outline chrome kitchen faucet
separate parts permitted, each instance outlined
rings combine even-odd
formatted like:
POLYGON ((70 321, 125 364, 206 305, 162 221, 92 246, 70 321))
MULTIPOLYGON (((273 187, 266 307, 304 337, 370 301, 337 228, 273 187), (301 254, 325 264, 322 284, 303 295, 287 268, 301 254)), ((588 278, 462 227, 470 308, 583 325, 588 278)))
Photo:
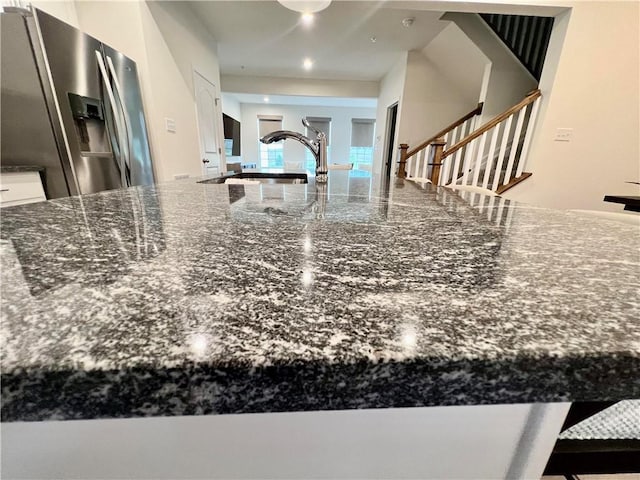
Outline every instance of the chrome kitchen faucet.
POLYGON ((316 139, 312 140, 300 133, 286 130, 278 130, 270 133, 264 136, 259 140, 263 143, 268 144, 289 138, 296 140, 308 148, 313 154, 316 161, 316 183, 327 183, 327 172, 328 168, 327 161, 327 141, 326 134, 310 125, 304 117, 301 122, 305 127, 316 133, 316 139))

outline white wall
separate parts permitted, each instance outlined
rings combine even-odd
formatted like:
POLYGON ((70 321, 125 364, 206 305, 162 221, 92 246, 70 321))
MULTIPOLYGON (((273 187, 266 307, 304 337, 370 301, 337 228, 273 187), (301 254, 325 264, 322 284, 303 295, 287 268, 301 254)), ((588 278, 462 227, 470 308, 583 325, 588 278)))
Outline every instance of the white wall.
MULTIPOLYGON (((76 3, 80 28, 135 60, 138 66, 157 181, 171 180, 176 174, 202 175, 193 85, 193 69, 196 69, 219 88, 220 84, 216 42, 187 5, 168 2, 123 1, 119 2, 85 1, 76 3), (177 129, 175 133, 166 132, 165 127, 165 117, 175 119, 177 129)), ((219 107, 218 137, 222 141, 221 107, 219 107)))
MULTIPOLYGON (((325 107, 317 106, 280 105, 264 104, 242 104, 241 106, 242 115, 241 128, 242 157, 244 162, 259 164, 259 152, 258 115, 283 115, 283 129, 305 133, 301 120, 304 116, 328 117, 332 118, 329 159, 329 163, 348 164, 351 139, 351 118, 376 118, 376 108, 325 107)), ((284 143, 284 162, 304 162, 306 148, 298 142, 287 139, 284 143)))
MULTIPOLYGON (((38 0, 29 2, 35 7, 79 29, 79 21, 74 1, 68 1, 60 0, 62 1, 50 0, 38 0)), ((27 3, 26 1, 21 3, 27 3)))
POLYGON ((480 78, 474 95, 458 88, 457 84, 439 69, 439 65, 435 64, 419 51, 413 51, 408 54, 402 106, 402 113, 399 124, 399 143, 405 143, 414 148, 437 132, 472 110, 477 106, 481 83, 480 78))
POLYGON ((448 26, 421 51, 428 58, 435 67, 456 89, 458 94, 468 103, 472 105, 476 102, 485 100, 481 96, 481 88, 484 77, 485 68, 491 64, 490 60, 464 33, 455 23, 450 22, 448 26))
POLYGON ((231 94, 222 92, 222 111, 227 115, 233 118, 238 121, 241 121, 241 105, 239 101, 231 94))
POLYGON ((566 29, 566 36, 558 35, 552 41, 540 84, 544 101, 526 170, 533 172, 533 177, 506 193, 508 198, 548 207, 621 211, 624 206, 602 202, 604 194, 640 195, 640 188, 625 181, 640 181, 640 46, 640 4, 636 2, 585 2, 575 1, 570 15, 565 13, 556 19, 556 29, 566 29), (573 139, 570 143, 553 141, 556 128, 573 128, 573 139))
POLYGON ((277 77, 222 75, 222 90, 227 92, 260 94, 265 95, 289 95, 335 97, 358 98, 374 98, 378 96, 379 90, 379 83, 375 81, 332 80, 305 78, 277 77))
MULTIPOLYGON (((218 97, 220 96, 220 77, 216 42, 187 4, 179 2, 152 2, 143 3, 143 24, 149 52, 149 63, 153 81, 154 100, 157 111, 155 116, 156 130, 160 133, 164 172, 163 179, 167 180, 178 174, 200 175, 202 168, 193 82, 194 69, 215 86, 218 97), (164 132, 164 117, 175 115, 179 131, 175 134, 164 132)), ((218 122, 216 127, 219 146, 223 147, 223 131, 221 102, 217 103, 216 110, 218 122)), ((224 148, 223 150, 221 171, 224 171, 224 148)))
POLYGON ((486 93, 484 100, 485 103, 480 122, 485 123, 517 103, 524 98, 526 94, 537 87, 537 82, 534 78, 481 18, 477 14, 459 13, 450 13, 443 15, 443 19, 452 20, 484 54, 491 61, 491 66, 486 93))
MULTIPOLYGON (((376 114, 376 130, 373 172, 379 173, 383 171, 383 164, 385 160, 386 150, 385 141, 387 114, 387 108, 397 102, 398 104, 398 111, 397 118, 400 119, 402 115, 402 100, 407 64, 407 53, 403 53, 391 69, 382 79, 380 83, 380 92, 378 96, 378 104, 376 114)), ((390 173, 392 177, 395 174, 398 142, 398 130, 396 127, 396 134, 393 140, 393 147, 394 157, 392 167, 390 173)))

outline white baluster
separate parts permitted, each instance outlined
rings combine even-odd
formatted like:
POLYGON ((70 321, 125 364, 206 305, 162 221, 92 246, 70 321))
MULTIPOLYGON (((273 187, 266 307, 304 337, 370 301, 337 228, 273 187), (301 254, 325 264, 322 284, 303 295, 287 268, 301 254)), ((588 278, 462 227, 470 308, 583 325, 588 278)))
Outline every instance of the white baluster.
POLYGON ((418 178, 419 174, 420 161, 420 157, 421 151, 414 155, 415 160, 414 163, 414 168, 413 177, 414 179, 418 178))
POLYGON ((488 187, 488 183, 491 171, 493 168, 495 161, 495 151, 497 143, 498 136, 499 130, 499 125, 492 128, 492 135, 488 155, 487 161, 485 166, 485 170, 483 178, 482 187, 486 189, 488 187))
POLYGON ((452 173, 451 182, 453 184, 457 184, 457 182, 459 175, 460 161, 462 157, 462 154, 463 148, 459 148, 455 153, 455 158, 453 164, 453 169, 452 173))
POLYGON ((477 138, 468 143, 465 149, 464 161, 463 168, 462 181, 462 185, 467 185, 468 183, 469 172, 470 170, 474 152, 477 146, 478 139, 477 138))
MULTIPOLYGON (((505 157, 507 144, 509 139, 513 116, 512 115, 507 118, 506 123, 504 122, 498 125, 503 125, 501 145, 499 153, 498 160, 494 176, 491 190, 494 191, 497 189, 505 157)), ((498 129, 498 126, 494 127, 498 129)))
POLYGON ((469 119, 465 122, 466 130, 467 130, 465 136, 465 137, 470 135, 474 130, 474 119, 469 119))
MULTIPOLYGON (((449 183, 451 164, 452 166, 452 160, 451 156, 443 158, 442 161, 441 172, 440 174, 439 185, 445 185, 449 183)), ((433 148, 432 160, 435 159, 435 148, 433 148)))
POLYGON ((526 162, 529 149, 532 138, 536 120, 540 104, 541 98, 542 97, 538 97, 533 104, 532 111, 528 123, 522 150, 517 166, 516 177, 517 178, 521 176, 526 162))
POLYGON ((459 129, 459 126, 452 130, 450 140, 451 140, 449 144, 451 146, 455 145, 456 141, 457 141, 457 137, 459 129))
POLYGON ((423 149, 421 153, 423 161, 422 175, 421 175, 423 179, 427 179, 427 173, 429 161, 430 150, 431 150, 430 146, 428 146, 424 149, 423 149))
POLYGON ((478 186, 479 175, 483 159, 486 141, 487 136, 489 132, 484 132, 480 139, 480 144, 477 151, 476 155, 475 164, 473 168, 473 174, 472 185, 478 186))
POLYGON ((503 181, 503 185, 508 184, 511 179, 511 173, 512 173, 516 155, 518 149, 518 145, 526 113, 527 107, 525 107, 520 110, 518 117, 514 134, 512 138, 511 145, 511 149, 508 163, 505 175, 503 181))
POLYGON ((468 134, 468 121, 464 121, 460 126, 460 132, 459 141, 465 138, 468 134))

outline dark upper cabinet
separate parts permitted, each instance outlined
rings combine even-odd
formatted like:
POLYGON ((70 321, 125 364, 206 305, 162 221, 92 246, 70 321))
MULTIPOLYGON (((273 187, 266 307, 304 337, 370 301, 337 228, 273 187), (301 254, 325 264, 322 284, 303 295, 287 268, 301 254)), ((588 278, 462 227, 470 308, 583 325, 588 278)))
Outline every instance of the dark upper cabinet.
POLYGON ((240 148, 240 122, 229 116, 223 113, 223 120, 226 155, 239 156, 241 155, 240 148))

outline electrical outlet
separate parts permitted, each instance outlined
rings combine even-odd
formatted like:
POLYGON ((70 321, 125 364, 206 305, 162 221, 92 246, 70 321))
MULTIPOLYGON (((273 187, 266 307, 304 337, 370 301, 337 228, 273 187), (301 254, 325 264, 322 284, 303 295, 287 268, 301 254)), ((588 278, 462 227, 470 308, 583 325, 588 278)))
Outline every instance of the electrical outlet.
POLYGON ((569 142, 572 140, 573 134, 573 129, 571 128, 558 128, 555 134, 554 141, 565 142, 569 142))
POLYGON ((174 133, 176 132, 176 123, 174 119, 170 118, 166 117, 168 118, 165 118, 165 127, 167 132, 174 133))
POLYGON ((189 174, 177 174, 175 175, 174 176, 175 181, 176 180, 189 178, 189 174))

